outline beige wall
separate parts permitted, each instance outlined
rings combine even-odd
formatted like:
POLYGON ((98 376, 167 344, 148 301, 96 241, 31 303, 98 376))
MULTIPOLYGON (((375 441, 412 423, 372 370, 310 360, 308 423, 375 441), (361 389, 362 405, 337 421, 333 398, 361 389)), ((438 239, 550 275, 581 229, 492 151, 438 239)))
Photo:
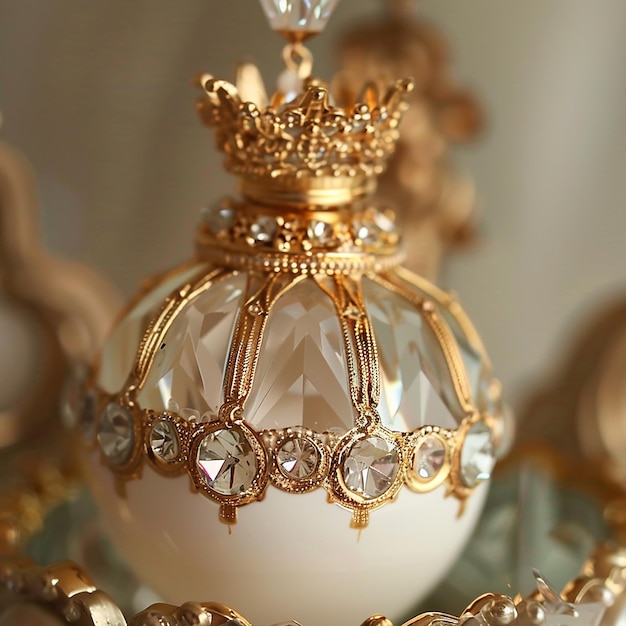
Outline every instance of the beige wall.
MULTIPOLYGON (((459 76, 477 88, 488 110, 490 131, 481 144, 457 156, 475 175, 483 201, 483 243, 480 249, 451 258, 441 281, 458 291, 483 334, 508 389, 516 397, 560 350, 575 320, 598 301, 623 289, 626 275, 626 123, 626 75, 624 71, 626 6, 623 0, 423 0, 422 7, 453 39, 459 76)), ((200 206, 232 188, 229 179, 222 174, 210 134, 196 122, 189 77, 203 69, 229 78, 236 60, 249 55, 258 60, 270 78, 282 43, 268 32, 256 0, 0 0, 0 108, 5 116, 4 137, 27 152, 37 169, 43 202, 42 213, 46 237, 53 248, 99 267, 130 294, 140 278, 188 255, 192 231, 200 206)), ((372 0, 342 0, 327 38, 314 42, 320 74, 330 63, 329 41, 333 33, 380 4, 372 0)))

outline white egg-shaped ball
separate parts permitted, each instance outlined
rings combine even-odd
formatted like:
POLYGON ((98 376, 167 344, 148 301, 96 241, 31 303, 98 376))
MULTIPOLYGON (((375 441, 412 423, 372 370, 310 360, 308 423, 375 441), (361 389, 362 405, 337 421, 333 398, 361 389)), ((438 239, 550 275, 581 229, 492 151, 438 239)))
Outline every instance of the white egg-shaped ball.
POLYGON ((295 496, 271 488, 263 501, 240 508, 237 523, 231 528, 218 520, 218 505, 190 491, 188 477, 166 478, 147 468, 142 479, 127 484, 127 498, 118 497, 111 474, 95 454, 91 458, 91 490, 100 507, 103 524, 117 548, 139 577, 166 601, 177 605, 189 601, 216 601, 235 609, 256 625, 269 625, 293 619, 306 626, 357 626, 372 614, 384 614, 397 623, 408 616, 419 601, 441 581, 468 541, 481 510, 487 489, 482 487, 468 500, 464 514, 458 518, 459 504, 454 498, 445 498, 443 486, 430 494, 417 494, 404 489, 395 502, 372 513, 368 527, 359 531, 350 528, 350 513, 327 502, 324 490, 295 496))

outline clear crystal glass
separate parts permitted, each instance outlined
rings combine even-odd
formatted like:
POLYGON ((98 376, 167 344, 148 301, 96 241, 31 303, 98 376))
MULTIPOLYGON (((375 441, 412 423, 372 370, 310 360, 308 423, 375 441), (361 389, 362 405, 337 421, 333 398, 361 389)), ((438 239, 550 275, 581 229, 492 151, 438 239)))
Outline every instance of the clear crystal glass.
POLYGON ((272 29, 279 32, 308 33, 318 33, 322 31, 335 8, 340 0, 261 0, 261 3, 272 29))
POLYGON ((384 425, 391 430, 408 432, 425 425, 434 425, 454 429, 465 416, 454 391, 451 374, 442 352, 439 342, 416 306, 397 294, 366 278, 362 282, 366 308, 372 322, 377 343, 381 370, 381 397, 378 410, 384 425))
POLYGON ((196 417, 216 415, 222 400, 222 387, 225 368, 231 338, 246 281, 245 273, 234 273, 214 284, 188 304, 183 311, 172 323, 157 354, 146 382, 139 395, 139 404, 145 408, 174 411, 185 417, 196 417))
POLYGON ((312 279, 306 279, 295 285, 278 300, 269 314, 254 381, 245 409, 246 419, 258 430, 302 426, 318 432, 348 430, 354 426, 354 413, 349 388, 346 357, 341 328, 334 304, 312 279))
POLYGON ((116 393, 120 391, 126 380, 135 361, 140 342, 149 323, 162 306, 165 299, 171 292, 180 287, 188 280, 202 269, 203 264, 195 264, 191 266, 185 266, 172 271, 166 278, 160 281, 139 298, 122 320, 113 330, 106 342, 102 354, 98 373, 97 382, 100 388, 109 393, 116 393))
POLYGON ((238 427, 219 430, 206 436, 199 447, 197 455, 197 463, 207 485, 219 493, 228 496, 241 494, 250 488, 258 469, 258 465, 256 455, 249 442, 238 427))

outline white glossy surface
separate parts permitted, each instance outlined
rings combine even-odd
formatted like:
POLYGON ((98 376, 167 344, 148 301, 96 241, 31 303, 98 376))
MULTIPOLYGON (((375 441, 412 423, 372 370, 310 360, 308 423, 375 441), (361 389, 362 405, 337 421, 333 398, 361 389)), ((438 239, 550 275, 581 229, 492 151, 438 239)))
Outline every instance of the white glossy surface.
POLYGON ((190 600, 217 601, 233 607, 256 624, 271 624, 294 618, 305 626, 358 624, 371 614, 382 612, 397 623, 440 580, 465 545, 481 509, 487 489, 483 486, 469 501, 464 516, 457 518, 459 502, 445 497, 442 487, 429 494, 415 494, 404 488, 396 501, 372 513, 369 526, 360 533, 350 528, 350 512, 328 503, 323 489, 304 495, 290 495, 270 487, 264 501, 240 508, 238 522, 231 530, 218 520, 218 506, 200 494, 191 494, 188 477, 165 478, 146 468, 142 479, 128 483, 126 500, 117 496, 112 475, 93 455, 88 458, 91 487, 100 507, 105 528, 137 574, 168 602, 179 603, 190 600))

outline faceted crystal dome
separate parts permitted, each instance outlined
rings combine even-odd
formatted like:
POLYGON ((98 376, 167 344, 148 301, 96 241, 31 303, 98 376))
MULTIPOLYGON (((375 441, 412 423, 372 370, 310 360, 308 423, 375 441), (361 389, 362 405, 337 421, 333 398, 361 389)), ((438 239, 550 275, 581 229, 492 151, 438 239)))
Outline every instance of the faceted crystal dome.
MULTIPOLYGON (((274 302, 267 316, 252 384, 243 407, 245 420, 257 431, 303 426, 316 432, 344 433, 354 427, 356 415, 350 391, 346 350, 340 319, 334 302, 313 278, 308 277, 292 283, 274 302)), ((426 425, 455 429, 466 414, 458 398, 440 339, 415 303, 365 276, 360 282, 366 311, 372 327, 379 360, 380 400, 377 408, 384 426, 393 431, 410 432, 426 425)), ((169 411, 196 422, 207 422, 215 419, 224 400, 224 378, 236 324, 244 303, 249 275, 234 271, 221 277, 184 305, 171 322, 138 395, 140 407, 160 411, 169 411)), ((105 391, 116 394, 121 390, 134 363, 143 334, 151 320, 156 317, 164 299, 193 277, 202 275, 202 265, 186 267, 174 272, 137 302, 113 333, 105 348, 97 381, 105 391)), ((452 340, 456 340, 473 393, 481 397, 484 393, 486 365, 481 353, 471 344, 454 317, 442 307, 440 311, 452 340)), ((247 311, 265 315, 259 304, 246 304, 247 311)))

